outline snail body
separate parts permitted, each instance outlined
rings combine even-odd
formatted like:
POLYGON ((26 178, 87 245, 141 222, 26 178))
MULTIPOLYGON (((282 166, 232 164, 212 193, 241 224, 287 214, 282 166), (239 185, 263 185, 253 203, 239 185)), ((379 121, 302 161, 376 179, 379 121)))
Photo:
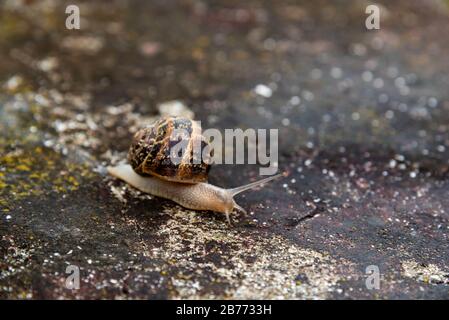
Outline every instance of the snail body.
MULTIPOLYGON (((244 191, 261 185, 283 175, 279 174, 236 188, 226 189, 207 183, 207 175, 210 168, 208 163, 192 164, 184 158, 179 165, 173 165, 168 157, 170 140, 169 134, 177 126, 191 128, 192 137, 188 139, 199 139, 198 141, 204 142, 203 137, 195 136, 197 133, 192 121, 188 119, 170 117, 157 122, 152 126, 140 130, 136 133, 128 154, 128 160, 131 164, 123 164, 107 168, 109 174, 124 181, 143 192, 173 201, 186 208, 196 210, 206 210, 224 213, 230 224, 229 215, 236 209, 246 213, 246 211, 235 202, 234 196, 244 191)), ((188 148, 186 155, 192 155, 188 148)))

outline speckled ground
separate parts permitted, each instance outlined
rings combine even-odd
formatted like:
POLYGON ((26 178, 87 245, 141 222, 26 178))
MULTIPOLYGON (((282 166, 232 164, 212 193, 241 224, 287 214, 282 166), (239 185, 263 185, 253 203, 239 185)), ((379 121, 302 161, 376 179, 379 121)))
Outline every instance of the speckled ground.
MULTIPOLYGON (((265 298, 272 299, 449 298, 449 90, 449 44, 444 33, 449 24, 449 3, 445 1, 381 1, 381 30, 368 32, 364 26, 366 1, 215 1, 211 4, 197 1, 76 1, 81 10, 81 30, 65 30, 65 2, 47 1, 0 1, 0 298, 139 298, 265 298), (186 210, 168 201, 145 195, 106 175, 105 166, 124 159, 132 134, 165 111, 157 105, 175 99, 183 102, 207 128, 280 128, 279 167, 290 176, 237 198, 239 203, 251 213, 249 218, 234 216, 232 227, 218 214, 186 210), (81 279, 80 290, 66 289, 67 265, 79 266, 81 279), (366 267, 374 265, 381 271, 380 288, 369 290, 366 285, 366 267)), ((239 185, 258 178, 257 165, 216 166, 211 170, 209 182, 226 187, 239 185)))

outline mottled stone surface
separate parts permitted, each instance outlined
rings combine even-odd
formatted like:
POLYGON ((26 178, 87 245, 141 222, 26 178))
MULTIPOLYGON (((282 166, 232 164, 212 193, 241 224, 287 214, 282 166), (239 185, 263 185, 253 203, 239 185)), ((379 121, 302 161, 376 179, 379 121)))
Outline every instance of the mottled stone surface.
MULTIPOLYGON (((73 1, 81 6, 81 30, 65 30, 65 4, 60 1, 1 1, 0 10, 0 298, 288 298, 325 298, 346 299, 375 298, 449 298, 449 90, 449 44, 446 33, 449 23, 449 4, 443 1, 381 1, 381 30, 365 30, 365 8, 369 1, 215 1, 211 3, 187 1, 73 1), (228 226, 221 214, 188 211, 169 201, 145 195, 106 175, 104 166, 123 160, 134 131, 158 117, 161 103, 178 99, 206 128, 280 128, 279 167, 290 175, 259 190, 238 196, 238 202, 252 214, 248 218, 233 216, 234 226, 228 226), (65 288, 66 266, 79 266, 82 284, 78 291, 65 288), (382 275, 379 289, 367 290, 365 269, 372 264, 378 267, 382 275)), ((217 165, 210 172, 210 182, 229 188, 259 178, 257 165, 217 165)))

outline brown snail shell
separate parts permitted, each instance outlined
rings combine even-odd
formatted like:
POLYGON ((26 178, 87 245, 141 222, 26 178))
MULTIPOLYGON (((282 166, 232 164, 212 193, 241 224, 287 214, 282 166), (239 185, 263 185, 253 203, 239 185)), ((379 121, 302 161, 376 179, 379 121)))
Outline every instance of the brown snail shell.
POLYGON ((201 134, 201 129, 197 122, 190 119, 179 117, 166 117, 155 122, 154 124, 140 130, 135 134, 130 148, 128 154, 128 160, 131 166, 136 173, 143 176, 155 176, 164 180, 185 183, 193 183, 206 182, 208 179, 208 173, 210 169, 209 158, 203 159, 202 154, 203 149, 208 143, 201 134), (170 156, 170 149, 183 139, 185 139, 186 148, 181 160, 179 163, 174 163, 170 156), (186 134, 177 137, 177 140, 173 140, 172 134, 175 129, 183 129, 186 134), (194 142, 201 146, 201 152, 194 152, 194 142))

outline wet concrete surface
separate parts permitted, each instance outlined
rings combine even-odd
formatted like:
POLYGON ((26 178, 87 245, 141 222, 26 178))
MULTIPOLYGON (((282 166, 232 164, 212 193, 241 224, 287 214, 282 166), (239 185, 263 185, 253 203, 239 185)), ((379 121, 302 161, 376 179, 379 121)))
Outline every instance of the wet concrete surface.
MULTIPOLYGON (((217 1, 212 3, 189 1, 78 2, 81 13, 81 30, 65 30, 65 2, 55 1, 0 1, 0 213, 0 297, 16 299, 92 298, 155 299, 197 298, 340 299, 449 299, 449 177, 449 45, 443 32, 449 25, 449 5, 446 1, 381 1, 381 30, 367 31, 365 25, 367 1, 284 1, 217 1), (233 226, 227 225, 224 216, 215 213, 190 211, 164 200, 141 193, 106 175, 104 166, 124 160, 133 133, 159 116, 158 104, 176 99, 182 101, 207 128, 279 128, 279 168, 290 175, 260 189, 238 196, 238 203, 250 212, 249 218, 233 215, 233 226), (80 290, 66 289, 66 269, 70 264, 80 268, 80 290), (377 266, 381 274, 380 288, 367 289, 366 267, 377 266)), ((210 182, 227 188, 258 179, 258 165, 215 165, 210 172, 210 182)))

